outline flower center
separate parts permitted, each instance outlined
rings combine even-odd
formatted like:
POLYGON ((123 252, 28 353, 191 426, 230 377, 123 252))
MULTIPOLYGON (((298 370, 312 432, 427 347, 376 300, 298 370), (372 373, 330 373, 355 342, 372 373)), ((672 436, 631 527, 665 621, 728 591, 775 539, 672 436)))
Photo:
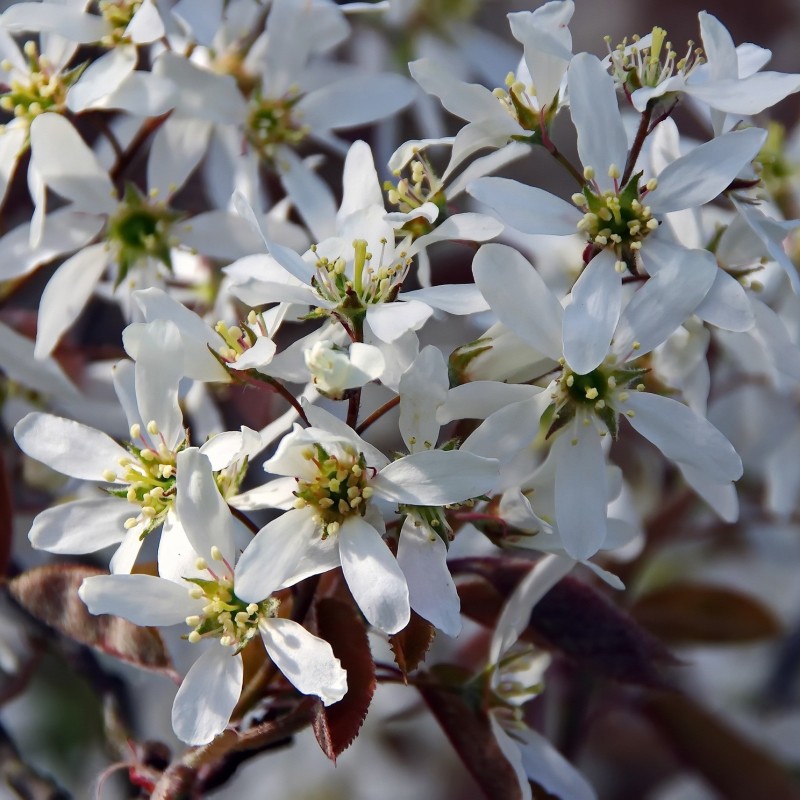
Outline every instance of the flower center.
POLYGON ((146 432, 150 438, 146 438, 139 424, 134 424, 130 430, 131 441, 125 445, 130 455, 119 459, 120 471, 108 470, 103 475, 104 479, 110 482, 127 484, 127 488, 109 488, 109 493, 118 497, 125 497, 129 502, 140 506, 139 514, 125 520, 125 528, 129 529, 143 524, 141 539, 162 523, 175 498, 176 486, 176 454, 189 443, 184 439, 174 451, 169 448, 155 421, 150 421, 146 427, 146 432))
MULTIPOLYGON (((373 254, 367 250, 367 240, 360 239, 353 242, 353 260, 349 263, 343 256, 332 261, 325 257, 319 257, 315 265, 317 272, 312 281, 314 287, 322 298, 337 305, 341 309, 362 309, 368 305, 394 301, 407 275, 412 260, 402 251, 394 258, 385 263, 387 240, 381 239, 382 248, 377 267, 372 265, 373 254)), ((316 252, 316 246, 312 246, 312 251, 316 252)))
POLYGON ((641 248, 643 240, 660 224, 652 215, 650 207, 642 202, 648 193, 657 187, 656 179, 649 180, 642 188, 639 184, 641 173, 634 174, 624 187, 619 188, 619 169, 613 164, 608 172, 614 181, 614 189, 603 191, 593 179, 594 173, 591 167, 587 167, 584 172, 588 180, 582 191, 572 195, 572 202, 586 212, 577 225, 578 230, 586 235, 593 251, 610 248, 615 252, 617 259, 616 269, 621 272, 627 268, 635 274, 636 253, 641 248))
MULTIPOLYGON (((439 215, 435 223, 437 226, 447 215, 447 203, 441 179, 437 176, 431 165, 424 156, 421 155, 410 162, 410 178, 401 178, 395 185, 390 181, 384 182, 384 189, 388 194, 389 203, 397 207, 402 212, 409 214, 428 202, 434 203, 439 209, 439 215)), ((422 216, 405 224, 404 230, 416 238, 430 232, 433 226, 422 216)), ((397 170, 395 174, 399 177, 402 171, 397 170)))
MULTIPOLYGON (((493 93, 500 102, 505 111, 524 129, 536 135, 540 130, 541 124, 541 111, 536 96, 536 88, 532 85, 526 86, 523 81, 518 81, 514 72, 509 72, 505 80, 505 88, 499 87, 494 89, 493 93)), ((553 108, 557 107, 559 97, 556 97, 551 104, 553 108)))
POLYGON ((187 617, 185 622, 192 629, 186 638, 192 644, 207 638, 218 638, 223 646, 232 647, 236 653, 240 652, 257 633, 260 619, 277 616, 279 601, 272 597, 258 603, 246 603, 235 595, 233 580, 233 569, 217 548, 212 548, 212 557, 221 563, 219 574, 210 568, 202 558, 197 561, 197 568, 208 572, 209 578, 186 578, 192 585, 189 590, 190 597, 207 601, 200 614, 187 617))
POLYGON ((638 46, 641 37, 634 35, 629 48, 627 37, 612 50, 610 37, 605 37, 610 56, 611 73, 618 82, 629 93, 643 87, 655 87, 677 74, 682 74, 685 78, 700 64, 705 61, 702 48, 694 48, 694 42, 688 41, 686 54, 680 58, 670 42, 666 40, 667 31, 657 26, 653 28, 650 45, 638 46))
POLYGON ((109 218, 106 235, 107 242, 115 251, 119 269, 117 285, 125 279, 132 268, 142 259, 156 259, 165 265, 168 269, 172 270, 171 249, 179 244, 179 240, 171 233, 173 225, 180 216, 168 208, 164 202, 154 202, 142 196, 132 184, 127 184, 125 194, 115 213, 109 218))
POLYGON ((301 96, 295 91, 278 98, 265 98, 257 88, 253 94, 245 127, 245 132, 248 140, 264 160, 271 162, 275 159, 279 146, 283 144, 295 146, 305 139, 309 132, 309 128, 299 122, 294 108, 301 96))
POLYGON ((110 32, 103 38, 101 43, 106 46, 113 46, 126 40, 125 31, 142 4, 142 0, 100 0, 98 7, 103 18, 110 28, 110 32))
MULTIPOLYGON (((627 387, 646 373, 647 369, 618 366, 614 357, 610 356, 605 362, 589 373, 580 374, 573 371, 562 361, 562 373, 551 396, 552 403, 543 417, 548 436, 560 429, 577 416, 583 417, 584 424, 589 424, 592 417, 599 418, 612 436, 617 437, 617 418, 619 413, 634 414, 623 408, 629 397, 627 387)), ((639 392, 646 388, 639 382, 635 388, 639 392)), ((638 343, 634 343, 633 350, 638 349, 638 343)))
POLYGON ((368 484, 368 468, 363 454, 347 447, 338 455, 328 453, 322 445, 316 444, 303 452, 303 457, 315 464, 318 474, 310 481, 298 479, 295 507, 300 509, 310 505, 316 512, 315 520, 322 526, 324 538, 337 532, 341 524, 347 517, 358 514, 363 516, 366 511, 367 502, 374 492, 368 484))
POLYGON ((267 326, 261 313, 252 310, 248 313, 247 321, 230 327, 223 321, 216 322, 214 329, 224 342, 218 347, 217 352, 220 358, 227 364, 234 363, 247 351, 252 348, 258 339, 269 336, 267 326))
MULTIPOLYGON (((19 77, 12 77, 9 90, 0 96, 0 108, 30 123, 36 116, 47 111, 61 112, 65 109, 67 89, 77 78, 81 70, 77 70, 64 76, 55 71, 47 58, 39 54, 35 41, 27 41, 24 46, 24 52, 28 60, 29 72, 19 71, 19 77)), ((9 73, 15 72, 14 65, 6 59, 2 64, 2 68, 9 73)))

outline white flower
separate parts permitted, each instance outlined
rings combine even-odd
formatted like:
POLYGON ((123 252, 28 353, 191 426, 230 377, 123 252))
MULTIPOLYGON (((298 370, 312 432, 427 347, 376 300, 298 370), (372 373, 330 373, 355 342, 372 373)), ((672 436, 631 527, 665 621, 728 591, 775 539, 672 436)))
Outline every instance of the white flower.
POLYGON ((407 581, 383 538, 385 526, 379 503, 389 506, 437 506, 461 502, 490 490, 496 479, 496 461, 457 451, 430 450, 412 454, 392 462, 347 427, 319 409, 308 408, 309 417, 327 423, 330 430, 314 427, 303 430, 298 426, 282 440, 274 457, 265 463, 265 470, 285 477, 263 487, 266 505, 290 509, 259 532, 238 567, 248 573, 237 576, 240 595, 246 600, 260 594, 262 581, 282 588, 306 576, 320 573, 340 565, 352 594, 368 621, 387 633, 394 633, 406 626, 410 613, 407 581))
MULTIPOLYGON (((528 234, 570 235, 578 231, 587 237, 586 267, 572 291, 585 297, 591 283, 596 313, 593 319, 596 346, 605 350, 610 340, 621 301, 621 274, 627 270, 632 274, 654 273, 664 261, 672 259, 672 253, 679 253, 686 273, 717 271, 715 261, 708 251, 687 249, 675 241, 667 226, 661 224, 660 215, 704 205, 722 193, 758 152, 766 137, 766 130, 752 129, 731 132, 699 146, 686 155, 669 164, 659 175, 646 179, 630 167, 630 178, 623 186, 619 181, 628 157, 627 140, 612 80, 595 56, 580 54, 572 60, 569 70, 570 100, 573 120, 578 131, 578 148, 587 179, 572 199, 577 208, 543 190, 501 178, 481 178, 467 189, 473 196, 492 207, 506 223, 528 234)), ((697 309, 699 317, 724 324, 725 296, 732 278, 720 272, 706 308, 697 309)), ((582 313, 583 305, 574 303, 568 315, 582 313)), ((565 341, 568 354, 577 359, 569 344, 565 341)))
MULTIPOLYGON (((115 265, 114 285, 156 281, 160 272, 171 270, 171 251, 179 245, 201 249, 206 256, 237 257, 247 245, 248 226, 226 213, 225 218, 241 223, 242 231, 220 231, 220 212, 197 215, 189 224, 179 224, 180 213, 169 208, 165 200, 143 195, 130 185, 120 199, 109 175, 70 123, 61 115, 46 113, 37 117, 31 125, 32 167, 41 185, 30 233, 35 244, 48 238, 48 234, 56 240, 49 244, 59 254, 82 248, 58 267, 43 293, 40 305, 36 355, 42 357, 50 353, 63 333, 79 314, 106 270, 115 265), (45 204, 44 186, 70 201, 70 218, 61 220, 55 231, 48 232, 52 218, 43 216, 45 204), (76 216, 90 221, 81 223, 77 235, 63 224, 76 216), (207 246, 207 237, 216 234, 217 241, 210 250, 207 246), (93 244, 87 243, 101 234, 104 239, 93 244), (244 241, 237 241, 238 233, 243 233, 244 241)), ((36 258, 30 266, 35 268, 40 262, 36 258)))
MULTIPOLYGON (((159 551, 159 563, 165 564, 170 530, 176 523, 174 503, 182 483, 190 481, 190 474, 178 475, 183 452, 188 444, 177 393, 183 364, 178 331, 173 322, 163 321, 149 324, 137 339, 136 364, 124 360, 117 365, 114 378, 115 388, 130 423, 130 441, 123 446, 95 428, 46 413, 33 412, 18 423, 14 430, 17 443, 27 455, 70 477, 99 484, 103 490, 96 498, 74 500, 45 510, 35 518, 29 537, 34 547, 61 554, 92 552, 113 545, 120 545, 111 561, 112 572, 130 572, 145 537, 163 525, 165 530, 159 551)), ((212 454, 215 469, 220 471, 239 458, 243 443, 243 434, 233 434, 239 445, 220 449, 222 442, 212 438, 203 448, 212 454)), ((229 476, 219 473, 220 484, 228 487, 229 476)))
POLYGON ((566 551, 577 560, 587 559, 603 545, 607 533, 606 512, 608 493, 602 437, 616 434, 620 414, 669 458, 702 472, 715 484, 726 484, 741 477, 741 461, 729 442, 717 429, 675 399, 644 392, 640 381, 645 372, 636 361, 659 345, 690 315, 706 295, 713 281, 713 274, 683 271, 680 254, 676 251, 634 295, 624 310, 606 308, 598 302, 602 295, 591 291, 583 295, 581 280, 572 291, 572 304, 564 310, 531 265, 517 252, 503 245, 484 245, 477 255, 473 266, 476 282, 500 320, 524 341, 562 367, 547 389, 550 405, 543 411, 542 395, 508 406, 488 418, 463 444, 473 452, 497 454, 499 445, 512 451, 536 437, 538 431, 531 429, 531 416, 542 421, 546 432, 558 433, 551 444, 556 456, 555 499, 556 522, 566 551), (598 332, 597 317, 613 316, 609 340, 598 332), (496 277, 502 268, 502 284, 496 277))
POLYGON ((360 387, 371 381, 379 378, 385 366, 384 358, 378 348, 358 342, 352 343, 348 349, 338 347, 329 341, 318 341, 305 351, 305 361, 317 389, 324 395, 334 399, 342 399, 346 390, 360 387))
POLYGON ((326 706, 341 700, 347 690, 347 677, 329 644, 290 619, 278 617, 279 601, 270 595, 277 587, 262 582, 263 594, 255 601, 244 601, 238 596, 234 570, 238 525, 218 490, 209 459, 193 447, 185 452, 186 467, 193 475, 180 499, 182 524, 171 530, 174 559, 168 575, 113 575, 85 579, 78 593, 93 614, 115 614, 140 625, 173 625, 183 622, 191 629, 187 637, 192 645, 211 638, 219 641, 203 651, 184 679, 173 703, 172 719, 176 736, 192 745, 206 744, 224 729, 240 696, 243 678, 242 649, 259 634, 271 661, 302 694, 317 694, 326 706))
POLYGON ((528 800, 532 797, 529 779, 542 786, 547 792, 564 800, 594 800, 596 796, 592 788, 567 760, 540 734, 530 728, 522 719, 521 706, 541 691, 542 678, 550 660, 546 656, 529 648, 514 648, 520 635, 528 624, 532 609, 547 592, 573 568, 574 562, 557 554, 543 557, 522 580, 509 597, 494 631, 490 648, 491 686, 493 703, 488 712, 493 733, 503 753, 513 767, 519 781, 521 799, 528 800))

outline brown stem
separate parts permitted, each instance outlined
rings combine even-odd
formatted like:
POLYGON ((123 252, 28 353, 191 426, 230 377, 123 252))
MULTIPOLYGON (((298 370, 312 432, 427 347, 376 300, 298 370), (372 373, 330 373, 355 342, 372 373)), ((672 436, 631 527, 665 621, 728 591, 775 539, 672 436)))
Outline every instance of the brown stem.
POLYGON ((147 119, 143 124, 132 141, 118 159, 116 163, 110 172, 110 176, 113 181, 118 180, 132 162, 141 148, 150 136, 153 133, 165 122, 172 112, 170 111, 160 116, 147 119))
POLYGON ((582 187, 587 183, 586 179, 581 173, 569 160, 569 159, 560 152, 555 144, 550 138, 543 121, 540 128, 542 144, 549 154, 555 158, 569 173, 578 183, 582 187))
POLYGON ((361 434, 375 422, 399 404, 400 400, 400 396, 398 395, 388 401, 377 409, 359 424, 355 428, 356 433, 361 434))
POLYGON ((311 425, 301 404, 283 384, 274 378, 259 373, 262 380, 268 384, 295 409, 300 417, 306 425, 311 425))
POLYGON ((641 115, 639 124, 635 138, 630 150, 620 182, 620 186, 625 186, 631 177, 635 164, 645 140, 650 130, 650 124, 652 113, 652 109, 649 104, 641 115))
POLYGON ((245 525, 253 534, 257 534, 259 530, 258 526, 242 511, 239 509, 229 505, 229 509, 232 515, 245 525))

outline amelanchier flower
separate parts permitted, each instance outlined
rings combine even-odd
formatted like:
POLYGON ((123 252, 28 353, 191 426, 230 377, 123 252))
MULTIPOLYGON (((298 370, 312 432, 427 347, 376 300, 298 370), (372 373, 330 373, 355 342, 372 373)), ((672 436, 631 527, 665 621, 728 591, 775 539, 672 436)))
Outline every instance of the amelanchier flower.
POLYGON ((550 555, 542 558, 522 580, 509 597, 494 630, 490 647, 490 665, 489 720, 498 745, 518 776, 521 800, 531 800, 532 794, 529 779, 540 785, 550 794, 565 800, 595 800, 596 794, 585 779, 545 738, 525 723, 522 711, 522 705, 542 691, 544 673, 550 663, 547 655, 528 646, 520 646, 519 636, 528 624, 533 607, 546 595, 555 584, 569 573, 575 562, 562 556, 550 555))
POLYGON ((385 527, 382 507, 389 511, 399 506, 438 506, 462 502, 491 490, 497 478, 497 461, 454 450, 427 450, 408 455, 392 462, 343 423, 318 408, 308 408, 310 420, 324 422, 327 427, 296 428, 280 442, 276 454, 263 465, 269 473, 286 476, 264 486, 265 505, 290 509, 261 529, 238 564, 247 574, 237 576, 238 593, 247 601, 261 594, 265 583, 281 589, 305 577, 341 566, 350 591, 370 624, 391 634, 405 627, 410 615, 408 583, 384 539, 385 527))
MULTIPOLYGON (((406 353, 396 354, 395 349, 402 346, 405 335, 422 327, 436 310, 457 314, 468 314, 486 309, 485 304, 474 286, 458 284, 402 292, 403 284, 409 274, 415 254, 433 242, 455 237, 482 241, 498 234, 501 228, 474 224, 474 214, 456 215, 439 227, 412 242, 408 236, 395 244, 395 227, 388 221, 370 147, 359 140, 351 146, 345 162, 343 199, 337 214, 335 235, 317 243, 302 256, 263 235, 269 253, 288 275, 282 280, 248 281, 246 301, 252 305, 282 301, 308 304, 317 316, 326 316, 345 322, 354 330, 363 330, 365 341, 383 349, 388 372, 395 375, 384 375, 384 381, 393 386, 413 356, 402 365, 406 353)), ((238 201, 243 214, 253 219, 252 211, 239 196, 238 201)), ((235 285, 231 292, 238 297, 239 291, 235 285)))
POLYGON ((485 147, 502 147, 516 140, 540 144, 563 99, 559 91, 572 54, 571 35, 567 26, 574 11, 573 0, 554 0, 531 12, 517 12, 508 15, 512 34, 524 47, 524 55, 516 74, 510 73, 506 81, 506 89, 497 89, 493 92, 477 84, 464 84, 432 60, 421 59, 408 65, 412 75, 425 91, 437 96, 448 111, 468 121, 455 138, 449 171, 453 169, 471 155, 485 147))
POLYGON ((735 47, 729 32, 717 18, 702 10, 698 15, 703 48, 694 49, 691 41, 683 57, 673 50, 664 29, 655 27, 646 44, 637 45, 636 38, 629 48, 626 42, 612 50, 609 45, 612 74, 630 98, 632 105, 641 112, 658 101, 668 106, 684 95, 712 108, 712 123, 716 135, 728 129, 743 117, 759 113, 800 89, 800 75, 758 71, 770 58, 770 52, 754 45, 735 47))
MULTIPOLYGON (((347 675, 327 642, 311 634, 301 624, 279 616, 280 600, 271 595, 277 588, 256 575, 263 590, 257 601, 241 599, 234 570, 238 550, 236 522, 220 493, 208 458, 194 447, 183 453, 184 466, 192 477, 179 499, 181 526, 172 532, 174 560, 168 573, 159 577, 142 574, 98 576, 85 579, 78 593, 92 613, 118 615, 136 624, 163 626, 184 623, 191 629, 185 638, 201 652, 185 677, 173 702, 172 719, 176 736, 191 745, 207 744, 226 727, 241 693, 244 672, 241 651, 259 635, 272 662, 301 693, 317 695, 326 706, 341 700, 347 690, 347 675)), ((238 568, 237 575, 247 577, 247 568, 238 568)))
MULTIPOLYGON (((585 269, 572 290, 574 301, 567 315, 583 313, 584 303, 591 297, 597 347, 605 348, 611 340, 622 297, 621 275, 626 272, 634 275, 653 274, 659 263, 671 258, 671 252, 678 254, 688 279, 689 273, 714 270, 716 279, 703 307, 697 309, 697 315, 715 324, 730 319, 725 301, 726 283, 735 279, 717 268, 711 253, 685 247, 677 242, 659 216, 675 211, 701 206, 718 197, 757 154, 766 137, 766 131, 754 128, 731 132, 703 144, 667 166, 659 175, 646 178, 634 169, 624 184, 620 182, 628 157, 627 137, 618 105, 613 81, 596 57, 585 53, 573 57, 568 74, 571 114, 578 132, 578 151, 584 168, 585 182, 569 203, 543 190, 503 178, 480 178, 467 189, 474 197, 492 207, 507 224, 523 232, 533 234, 572 235, 577 231, 586 236, 585 269)), ((568 355, 575 357, 565 339, 568 355)))
MULTIPOLYGON (((147 325, 137 338, 136 362, 121 361, 115 371, 115 387, 130 424, 130 441, 120 445, 104 433, 77 422, 41 412, 30 413, 16 425, 14 433, 19 446, 27 455, 72 478, 98 483, 98 497, 73 500, 42 511, 34 521, 29 537, 34 547, 59 554, 92 552, 113 545, 120 545, 111 561, 112 572, 130 572, 144 539, 162 525, 166 528, 159 549, 160 566, 170 559, 168 538, 176 523, 174 502, 182 484, 191 482, 191 473, 177 474, 188 442, 177 394, 183 364, 178 331, 174 323, 163 321, 147 325)), ((236 489, 236 480, 222 471, 248 454, 241 434, 232 434, 240 439, 238 446, 222 448, 213 438, 204 447, 213 457, 219 485, 232 494, 236 489)))
POLYGON ((524 341, 561 367, 547 389, 550 404, 544 410, 541 396, 507 406, 491 416, 465 441, 464 447, 480 453, 493 442, 513 448, 513 434, 520 449, 537 436, 540 424, 553 439, 551 446, 555 452, 555 519, 565 550, 578 561, 588 558, 603 545, 607 532, 606 509, 609 498, 602 438, 609 434, 616 437, 619 415, 670 458, 695 469, 715 483, 725 485, 741 477, 741 460, 725 437, 713 426, 677 400, 645 391, 648 366, 639 360, 664 341, 701 303, 714 281, 713 271, 686 272, 679 251, 670 251, 657 273, 638 289, 622 312, 617 307, 609 343, 598 333, 596 316, 610 313, 604 308, 597 308, 598 295, 585 298, 574 290, 572 302, 565 310, 527 260, 507 245, 483 245, 472 264, 476 282, 499 319, 524 341))
POLYGON ((64 332, 75 320, 105 272, 113 266, 115 286, 147 285, 162 279, 172 267, 172 250, 180 245, 201 250, 205 256, 234 258, 243 254, 248 245, 248 229, 220 231, 220 215, 234 223, 242 221, 222 212, 210 212, 197 216, 189 223, 181 222, 183 214, 167 206, 168 197, 157 197, 158 192, 143 194, 130 183, 120 199, 108 173, 68 120, 58 114, 46 113, 37 117, 31 125, 32 163, 42 187, 31 228, 33 240, 55 239, 49 246, 59 254, 79 251, 59 266, 44 291, 40 303, 36 355, 41 358, 51 352, 64 332), (47 232, 52 218, 44 216, 45 201, 44 186, 72 202, 68 209, 76 216, 89 220, 89 224, 66 229, 60 217, 56 232, 47 232), (209 252, 209 228, 216 233, 216 241, 209 252), (237 241, 238 233, 244 233, 244 241, 237 241))

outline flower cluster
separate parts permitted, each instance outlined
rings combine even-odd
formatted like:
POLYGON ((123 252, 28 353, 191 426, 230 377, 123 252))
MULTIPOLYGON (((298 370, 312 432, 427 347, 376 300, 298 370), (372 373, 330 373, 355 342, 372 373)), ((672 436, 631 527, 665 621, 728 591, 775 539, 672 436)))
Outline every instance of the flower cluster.
MULTIPOLYGON (((592 800, 596 791, 543 733, 533 708, 560 645, 552 624, 531 644, 531 611, 577 564, 585 579, 565 585, 622 589, 651 549, 652 521, 676 493, 689 518, 737 522, 739 478, 765 483, 770 514, 790 516, 800 492, 797 458, 800 311, 795 170, 789 153, 753 116, 800 89, 800 75, 761 71, 767 51, 734 42, 715 16, 699 14, 702 47, 672 45, 662 27, 607 47, 607 56, 572 52, 573 0, 556 0, 508 15, 514 46, 480 38, 496 69, 469 63, 465 47, 460 71, 442 67, 419 37, 480 36, 467 22, 479 3, 335 3, 330 0, 60 3, 12 3, 0 17, 2 108, 11 117, 0 133, 0 198, 26 192, 12 174, 26 162, 30 215, 1 238, 0 293, 9 305, 21 286, 42 286, 34 332, 0 326, 0 399, 26 480, 57 499, 34 517, 28 539, 37 550, 96 559, 60 603, 80 597, 82 612, 151 628, 177 626, 176 661, 189 664, 171 708, 174 732, 195 754, 164 769, 129 764, 132 781, 162 798, 176 768, 191 771, 193 797, 234 771, 242 752, 275 744, 310 724, 331 759, 357 735, 377 682, 405 681, 418 688, 462 756, 492 747, 502 765, 491 778, 470 764, 484 789, 506 772, 503 796, 531 798, 530 781, 562 800, 592 800), (488 659, 416 669, 436 631, 458 638, 465 616, 493 628, 488 659), (765 404, 790 408, 792 435, 762 412, 765 442, 756 458, 744 432, 745 385, 765 404), (552 158, 568 186, 558 194, 498 172, 536 157, 552 158), (413 78, 367 68, 366 42, 398 40, 413 78), (420 138, 386 147, 405 108, 423 122, 420 138), (85 334, 93 310, 111 305, 110 332, 85 334), (388 637, 398 666, 383 664, 369 646, 388 637), (372 145, 339 133, 378 122, 372 145), (490 583, 493 600, 477 602, 469 572, 490 583), (437 104, 466 123, 448 137, 437 104), (569 127, 577 133, 577 160, 569 158, 569 127), (470 718, 475 735, 451 721, 470 718), (461 82, 471 70, 483 83, 461 82)), ((99 635, 88 643, 116 655, 122 651, 99 635)))

